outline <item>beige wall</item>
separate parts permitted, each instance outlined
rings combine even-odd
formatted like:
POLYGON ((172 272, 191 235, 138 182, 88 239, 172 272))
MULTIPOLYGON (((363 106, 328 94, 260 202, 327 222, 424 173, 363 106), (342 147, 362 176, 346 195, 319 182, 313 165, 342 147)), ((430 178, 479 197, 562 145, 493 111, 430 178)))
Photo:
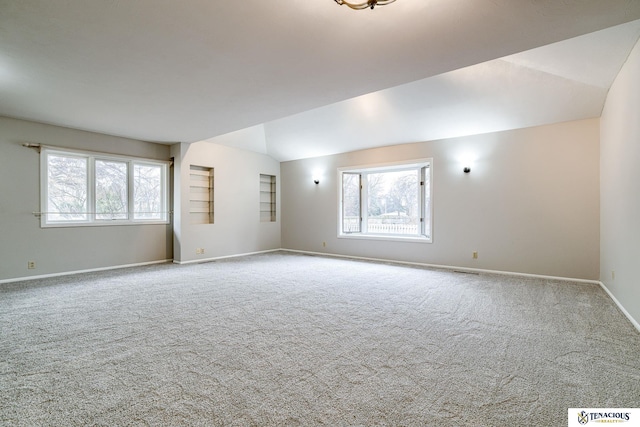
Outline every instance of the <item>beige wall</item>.
POLYGON ((161 145, 19 120, 0 117, 0 280, 100 268, 165 260, 172 258, 171 225, 135 225, 99 227, 41 228, 39 220, 31 213, 40 211, 39 174, 39 155, 37 151, 21 146, 25 142, 126 155, 161 160, 169 160, 169 146, 161 145), (37 269, 27 270, 27 261, 35 261, 37 269))
POLYGON ((438 141, 425 142, 373 149, 344 154, 281 163, 283 216, 282 246, 288 249, 453 266, 596 280, 599 274, 599 119, 592 119, 553 125, 438 141), (413 159, 433 158, 433 244, 401 242, 341 239, 337 238, 338 198, 337 168, 413 159), (461 158, 468 155, 476 158, 470 174, 463 174, 461 158), (322 182, 317 186, 311 180, 314 170, 323 170, 322 182), (472 259, 472 251, 478 251, 479 259, 472 259))
POLYGON ((269 250, 279 249, 281 244, 280 195, 280 163, 270 157, 249 151, 206 142, 199 142, 190 144, 175 144, 171 149, 176 164, 175 173, 174 228, 175 232, 174 245, 174 259, 178 262, 187 262, 269 250), (190 165, 194 165, 213 168, 215 181, 214 198, 215 224, 191 224, 189 217, 189 179, 190 165), (260 222, 259 207, 259 174, 275 175, 277 184, 277 222, 260 222), (196 254, 197 247, 205 250, 204 254, 196 254))
POLYGON ((634 48, 611 88, 609 92, 601 119, 601 280, 614 296, 635 320, 637 326, 640 321, 640 180, 634 175, 640 159, 640 41, 634 48))
MULTIPOLYGON (((174 257, 179 263, 281 248, 444 265, 588 279, 599 279, 599 121, 595 119, 470 137, 395 146, 279 164, 269 156, 209 143, 179 144, 170 147, 142 142, 0 117, 0 230, 2 238, 0 280, 30 276, 155 261, 174 257), (23 141, 158 159, 176 156, 174 204, 175 239, 170 226, 160 225, 42 229, 31 212, 39 211, 39 157, 36 151, 21 147, 23 141), (434 158, 434 244, 337 239, 337 168, 427 157, 434 158), (216 175, 216 223, 211 225, 191 225, 188 220, 188 165, 214 167, 216 175), (259 222, 259 173, 277 175, 278 187, 278 220, 274 223, 259 222), (476 158, 470 175, 463 174, 460 159, 467 154, 476 158), (324 172, 317 187, 311 179, 316 169, 324 172), (26 270, 28 260, 36 260, 37 270, 26 270), (470 258, 473 251, 480 252, 477 261, 470 258), (205 253, 197 256, 194 249, 205 248, 205 253)), ((620 289, 622 299, 633 295, 634 287, 620 289)), ((627 271, 622 267, 615 278, 621 283, 627 271)), ((610 260, 603 258, 603 266, 608 273, 610 260)), ((607 112, 614 107, 612 93, 607 112)), ((608 127, 602 131, 604 139, 611 131, 608 127)), ((608 186, 603 174, 603 192, 608 186)), ((603 159, 609 155, 603 147, 603 159)), ((603 251, 610 246, 603 241, 603 251)), ((619 129, 617 122, 610 126, 619 129)))

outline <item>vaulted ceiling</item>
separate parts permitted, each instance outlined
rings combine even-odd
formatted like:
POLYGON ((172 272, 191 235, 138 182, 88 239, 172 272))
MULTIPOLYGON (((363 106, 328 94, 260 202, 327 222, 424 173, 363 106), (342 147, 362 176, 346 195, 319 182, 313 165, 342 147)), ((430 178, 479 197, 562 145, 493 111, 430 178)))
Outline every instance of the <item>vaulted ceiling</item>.
POLYGON ((371 10, 354 11, 331 0, 293 0, 280 2, 203 0, 0 0, 0 115, 161 143, 207 140, 262 152, 282 161, 377 146, 467 135, 599 116, 609 86, 640 34, 640 0, 403 0, 371 10))

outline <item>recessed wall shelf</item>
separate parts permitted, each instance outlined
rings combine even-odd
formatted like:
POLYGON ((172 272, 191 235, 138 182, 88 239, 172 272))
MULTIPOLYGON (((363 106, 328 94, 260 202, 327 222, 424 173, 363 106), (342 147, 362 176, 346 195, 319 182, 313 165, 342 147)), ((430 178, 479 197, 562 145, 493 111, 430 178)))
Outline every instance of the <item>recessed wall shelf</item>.
POLYGON ((271 175, 260 174, 260 222, 276 222, 276 176, 271 175))
POLYGON ((189 214, 191 224, 214 224, 214 169, 212 168, 190 165, 190 173, 189 214))

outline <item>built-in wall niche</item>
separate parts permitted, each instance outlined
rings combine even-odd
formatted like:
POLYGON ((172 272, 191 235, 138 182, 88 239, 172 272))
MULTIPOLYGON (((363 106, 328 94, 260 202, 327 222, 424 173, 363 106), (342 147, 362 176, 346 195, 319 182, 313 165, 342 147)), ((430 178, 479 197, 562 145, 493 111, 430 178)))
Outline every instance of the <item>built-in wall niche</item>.
POLYGON ((190 177, 189 182, 190 186, 189 201, 189 215, 191 224, 214 224, 214 168, 190 165, 190 177))
POLYGON ((276 222, 276 176, 271 175, 260 174, 260 218, 261 222, 276 222))

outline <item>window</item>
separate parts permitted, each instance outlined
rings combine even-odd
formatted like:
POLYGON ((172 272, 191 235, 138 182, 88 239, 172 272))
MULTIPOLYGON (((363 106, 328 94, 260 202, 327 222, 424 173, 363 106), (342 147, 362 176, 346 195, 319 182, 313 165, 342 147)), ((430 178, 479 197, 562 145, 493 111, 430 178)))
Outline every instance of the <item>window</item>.
POLYGON ((385 239, 412 240, 431 242, 432 219, 431 198, 431 159, 426 159, 415 162, 383 165, 371 167, 343 168, 339 170, 340 194, 339 237, 359 237, 385 239))
POLYGON ((272 175, 266 175, 260 174, 260 222, 276 222, 276 177, 272 175))
POLYGON ((112 161, 95 159, 95 189, 96 219, 101 220, 106 220, 127 219, 128 205, 127 163, 122 161, 112 161))
POLYGON ((151 160, 137 159, 94 153, 67 151, 43 148, 41 152, 41 175, 42 179, 41 226, 108 225, 138 223, 168 223, 168 163, 151 160))

